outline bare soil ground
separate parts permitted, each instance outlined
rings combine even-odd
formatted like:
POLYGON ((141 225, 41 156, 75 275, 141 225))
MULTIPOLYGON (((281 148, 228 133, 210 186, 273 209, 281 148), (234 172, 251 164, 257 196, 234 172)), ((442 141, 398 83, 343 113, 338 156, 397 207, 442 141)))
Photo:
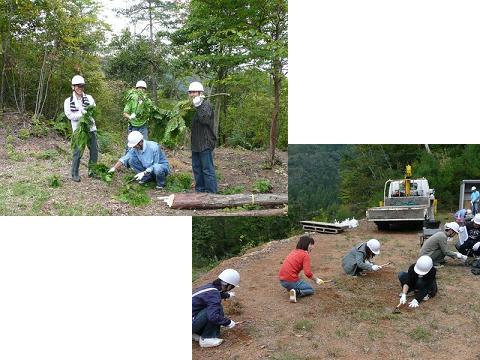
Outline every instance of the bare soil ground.
POLYGON ((315 234, 315 247, 311 254, 313 273, 323 279, 336 279, 337 285, 314 285, 316 292, 313 296, 302 298, 295 304, 288 301, 288 292, 279 285, 277 274, 283 260, 296 244, 298 237, 269 243, 253 250, 241 257, 231 258, 195 281, 193 287, 213 280, 223 268, 232 267, 238 269, 241 275, 240 287, 236 291, 236 299, 224 302, 227 315, 236 321, 246 321, 230 330, 222 329, 223 344, 217 348, 201 349, 197 343, 192 342, 193 359, 381 359, 480 359, 480 344, 478 340, 480 313, 480 277, 473 276, 469 268, 455 260, 448 258, 447 265, 437 271, 438 295, 432 299, 421 303, 417 309, 401 308, 401 314, 391 313, 399 301, 400 285, 396 274, 416 261, 419 248, 419 239, 416 231, 379 232, 374 225, 361 221, 359 227, 337 235, 315 234), (378 238, 382 244, 381 253, 376 260, 377 265, 393 261, 393 266, 363 277, 356 278, 345 275, 341 267, 341 259, 354 244, 365 241, 371 238, 378 238))
MULTIPOLYGON (((4 113, 0 126, 0 211, 0 215, 171 215, 206 216, 231 214, 233 210, 171 210, 159 197, 171 195, 165 191, 146 190, 152 200, 148 205, 135 207, 112 198, 119 193, 123 177, 130 171, 123 169, 114 176, 112 183, 108 184, 99 180, 87 178, 88 149, 85 150, 80 168, 81 183, 72 182, 70 176, 71 158, 69 142, 50 129, 49 136, 41 137, 31 136, 23 140, 19 136, 23 121, 15 114, 4 113), (48 178, 56 174, 60 178, 61 186, 54 189, 48 185, 48 178), (13 145, 14 154, 8 150, 9 144, 13 145), (59 148, 67 150, 62 153, 59 148)), ((232 186, 244 186, 244 193, 251 192, 253 184, 260 179, 268 179, 273 187, 272 192, 287 193, 288 181, 288 152, 277 152, 281 163, 270 170, 263 168, 267 155, 266 151, 250 151, 232 148, 217 148, 215 154, 219 190, 232 186)), ((167 151, 167 156, 174 172, 182 172, 191 173, 191 153, 187 149, 174 152, 167 151)), ((118 145, 115 154, 109 153, 99 154, 99 162, 111 167, 123 153, 122 148, 118 145)), ((243 213, 246 209, 237 209, 243 213)))

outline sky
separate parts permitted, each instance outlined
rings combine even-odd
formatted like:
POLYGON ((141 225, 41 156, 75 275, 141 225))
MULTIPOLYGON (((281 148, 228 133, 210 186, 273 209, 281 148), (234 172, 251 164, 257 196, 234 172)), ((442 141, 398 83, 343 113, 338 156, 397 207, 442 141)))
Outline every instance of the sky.
POLYGON ((110 25, 114 34, 118 34, 126 27, 130 27, 133 32, 133 26, 128 23, 128 18, 117 14, 114 10, 114 8, 124 8, 128 7, 131 1, 127 0, 99 0, 99 2, 102 6, 103 9, 101 13, 100 18, 106 22, 110 25))

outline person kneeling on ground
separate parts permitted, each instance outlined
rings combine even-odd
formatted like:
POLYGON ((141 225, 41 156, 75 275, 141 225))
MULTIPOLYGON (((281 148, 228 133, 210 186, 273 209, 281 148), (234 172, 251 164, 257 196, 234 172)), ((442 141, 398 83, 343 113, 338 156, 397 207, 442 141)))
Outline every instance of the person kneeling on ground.
POLYGON ((300 279, 298 275, 303 270, 305 276, 318 284, 322 284, 323 280, 314 276, 310 267, 310 253, 314 246, 314 239, 309 236, 305 235, 300 237, 295 250, 291 251, 290 253, 283 262, 279 272, 279 276, 280 284, 289 291, 290 297, 290 302, 296 302, 297 298, 314 294, 314 290, 312 286, 305 281, 300 279))
POLYGON ((480 256, 480 213, 474 216, 472 221, 466 223, 466 227, 468 236, 466 240, 462 242, 462 241, 457 242, 456 248, 461 254, 467 255, 480 256))
POLYGON ((128 136, 128 145, 130 149, 124 156, 120 158, 117 162, 109 171, 111 173, 119 169, 122 165, 133 169, 136 174, 134 178, 139 181, 139 184, 144 184, 155 179, 157 184, 156 189, 162 189, 166 183, 166 178, 170 171, 168 162, 159 144, 155 142, 144 140, 142 134, 137 131, 132 131, 128 136))
POLYGON ((407 300, 407 293, 413 290, 415 298, 409 303, 409 307, 414 308, 418 307, 421 301, 425 301, 435 296, 437 292, 436 274, 436 270, 433 266, 433 260, 428 256, 423 254, 417 261, 417 262, 409 267, 408 272, 403 271, 399 273, 398 277, 402 287, 402 291, 400 301, 401 304, 406 304, 407 300))
POLYGON ((467 256, 463 255, 459 252, 453 252, 448 249, 448 238, 453 238, 459 231, 459 226, 456 222, 445 223, 445 229, 436 233, 426 240, 423 245, 419 252, 419 256, 427 255, 431 258, 433 262, 433 266, 440 267, 445 263, 445 256, 448 256, 452 258, 456 258, 464 262, 467 260, 467 256))
POLYGON ((221 303, 221 299, 229 299, 235 296, 235 293, 231 290, 239 285, 240 277, 239 273, 233 269, 226 269, 220 274, 216 280, 200 287, 196 289, 192 295, 192 339, 199 342, 200 347, 214 347, 220 345, 224 340, 219 338, 220 332, 220 326, 224 326, 231 330, 235 326, 235 322, 224 315, 223 307, 221 303))
POLYGON ((377 271, 381 269, 381 266, 375 264, 370 260, 373 260, 373 257, 380 254, 380 242, 376 239, 370 239, 365 243, 361 243, 354 246, 347 255, 343 258, 342 265, 344 270, 348 275, 357 276, 365 271, 377 271))

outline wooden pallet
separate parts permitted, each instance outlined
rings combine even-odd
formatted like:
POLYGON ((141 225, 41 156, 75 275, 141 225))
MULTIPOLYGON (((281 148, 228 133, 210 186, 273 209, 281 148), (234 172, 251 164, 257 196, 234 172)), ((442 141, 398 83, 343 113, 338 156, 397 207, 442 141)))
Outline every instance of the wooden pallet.
POLYGON ((303 229, 307 232, 316 232, 320 233, 337 234, 344 231, 344 230, 349 227, 337 225, 330 223, 319 222, 309 221, 300 221, 301 225, 302 223, 303 229))

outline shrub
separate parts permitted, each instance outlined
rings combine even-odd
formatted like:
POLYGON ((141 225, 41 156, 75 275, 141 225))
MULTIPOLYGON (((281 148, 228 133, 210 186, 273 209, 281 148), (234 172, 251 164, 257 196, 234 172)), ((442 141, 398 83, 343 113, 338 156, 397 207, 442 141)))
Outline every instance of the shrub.
POLYGON ((30 132, 28 128, 23 128, 19 130, 18 134, 17 134, 20 139, 25 140, 29 138, 30 136, 30 132))
POLYGON ((219 194, 226 195, 238 194, 243 193, 243 192, 245 188, 243 185, 231 185, 233 186, 229 186, 219 192, 219 194))
POLYGON ((273 187, 268 179, 260 179, 255 182, 252 188, 254 192, 259 193, 266 193, 271 192, 271 191, 273 187))
POLYGON ((188 173, 175 173, 167 176, 165 190, 173 193, 188 191, 191 187, 193 180, 192 176, 188 173))
POLYGON ((55 175, 48 177, 47 180, 49 187, 56 188, 60 187, 61 185, 61 181, 59 176, 58 175, 55 175))

